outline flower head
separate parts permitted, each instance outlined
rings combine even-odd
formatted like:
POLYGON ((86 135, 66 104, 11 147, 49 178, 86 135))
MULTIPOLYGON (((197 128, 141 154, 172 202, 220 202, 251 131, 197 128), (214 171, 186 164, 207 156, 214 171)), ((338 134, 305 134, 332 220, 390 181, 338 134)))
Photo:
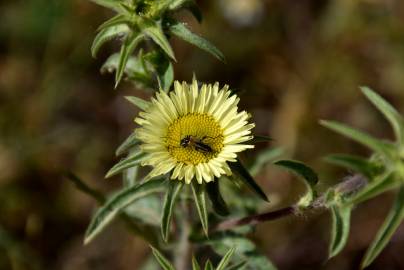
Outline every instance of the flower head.
POLYGON ((218 83, 213 85, 205 84, 199 89, 196 79, 190 86, 184 82, 180 84, 177 80, 174 84, 174 91, 167 93, 163 91, 158 92, 149 105, 134 121, 140 125, 136 130, 136 137, 142 142, 140 148, 146 155, 142 163, 143 166, 147 165, 154 166, 148 177, 152 177, 171 172, 171 178, 182 180, 189 184, 194 178, 200 183, 213 181, 214 177, 219 177, 224 174, 228 175, 232 174, 227 162, 235 162, 238 152, 255 147, 244 143, 252 138, 251 129, 256 125, 248 123, 249 115, 246 111, 238 112, 238 106, 239 98, 225 86, 220 91, 218 83))

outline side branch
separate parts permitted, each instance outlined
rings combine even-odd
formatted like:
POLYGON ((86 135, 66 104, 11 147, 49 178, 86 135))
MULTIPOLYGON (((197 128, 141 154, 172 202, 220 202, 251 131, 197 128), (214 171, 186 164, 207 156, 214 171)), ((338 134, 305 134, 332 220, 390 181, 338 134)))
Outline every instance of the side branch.
MULTIPOLYGON (((323 210, 328 208, 325 200, 325 196, 324 194, 315 200, 308 206, 303 209, 296 204, 283 208, 273 211, 260 214, 257 214, 241 218, 237 218, 226 220, 217 224, 211 228, 212 231, 227 230, 236 227, 244 225, 255 225, 262 222, 270 221, 278 219, 287 216, 292 215, 296 215, 300 214, 304 210, 323 210)), ((336 185, 330 189, 341 194, 346 195, 350 195, 357 192, 364 187, 367 183, 367 179, 361 175, 357 174, 356 175, 350 176, 344 181, 336 185)))

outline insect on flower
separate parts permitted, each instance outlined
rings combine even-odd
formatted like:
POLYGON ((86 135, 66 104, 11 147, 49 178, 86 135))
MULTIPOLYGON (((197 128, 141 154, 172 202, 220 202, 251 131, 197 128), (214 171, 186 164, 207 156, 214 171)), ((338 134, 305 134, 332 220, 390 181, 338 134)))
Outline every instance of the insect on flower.
POLYGON ((204 153, 211 153, 215 151, 207 144, 203 142, 209 136, 205 136, 200 139, 199 139, 195 136, 191 135, 187 135, 180 141, 180 145, 185 148, 186 147, 192 147, 197 151, 204 153))

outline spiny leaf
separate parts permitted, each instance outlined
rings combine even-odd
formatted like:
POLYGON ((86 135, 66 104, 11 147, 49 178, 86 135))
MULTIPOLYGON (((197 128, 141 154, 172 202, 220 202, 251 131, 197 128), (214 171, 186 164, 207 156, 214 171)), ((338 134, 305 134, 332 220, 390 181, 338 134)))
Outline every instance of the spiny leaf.
POLYGON ((151 38, 156 44, 160 46, 163 51, 172 59, 176 61, 173 50, 172 49, 159 23, 149 20, 145 20, 138 25, 141 29, 142 33, 151 38))
POLYGON ((399 191, 394 202, 393 206, 390 211, 386 219, 381 227, 378 232, 370 247, 369 247, 361 264, 362 268, 369 266, 380 253, 388 243, 396 230, 403 220, 404 218, 404 186, 402 186, 399 191))
POLYGON ((225 62, 225 58, 221 51, 208 41, 201 37, 191 32, 183 23, 177 22, 171 22, 173 23, 169 25, 169 29, 171 33, 177 36, 185 41, 190 43, 211 54, 218 59, 223 62, 225 62))
POLYGON ((229 211, 225 202, 220 192, 219 182, 217 178, 215 180, 206 184, 206 190, 211 201, 212 205, 213 208, 216 213, 222 216, 225 216, 229 214, 229 211))
POLYGON ((219 263, 216 269, 217 270, 224 270, 229 263, 232 256, 235 250, 235 247, 232 247, 224 256, 219 263))
POLYGON ((95 58, 97 53, 103 44, 115 38, 125 35, 129 32, 129 28, 126 25, 122 24, 105 28, 100 31, 95 37, 91 47, 91 51, 92 57, 94 57, 95 58))
POLYGON ((274 159, 280 156, 284 153, 284 150, 280 148, 273 148, 271 149, 267 149, 260 152, 255 159, 254 163, 253 164, 249 170, 249 171, 253 177, 254 176, 260 172, 263 167, 269 162, 274 159))
POLYGON ((229 165, 231 169, 239 178, 245 184, 253 191, 262 199, 268 202, 269 201, 265 193, 255 181, 248 171, 246 169, 237 158, 237 162, 229 162, 229 165))
POLYGON ((175 270, 174 266, 155 248, 153 246, 149 246, 152 248, 152 252, 156 259, 160 265, 164 270, 175 270))
POLYGON ((392 151, 394 151, 394 147, 393 145, 375 138, 361 131, 355 129, 343 124, 337 122, 331 121, 319 121, 322 125, 332 130, 352 139, 366 146, 374 151, 390 156, 392 151))
POLYGON ((208 235, 208 218, 206 200, 204 187, 205 186, 193 183, 191 185, 195 203, 196 205, 197 211, 200 218, 201 224, 204 232, 207 237, 208 235))
POLYGON ((346 168, 362 174, 365 176, 369 177, 371 179, 372 176, 380 170, 376 167, 376 166, 366 159, 359 156, 352 155, 346 154, 334 154, 326 157, 325 159, 327 162, 335 164, 346 168))
POLYGON ((287 169, 297 175, 304 180, 305 186, 306 184, 307 191, 306 195, 300 199, 298 205, 306 207, 315 199, 316 193, 314 188, 318 181, 318 177, 316 173, 311 168, 304 164, 300 162, 291 160, 281 160, 274 163, 274 164, 282 167, 287 169))
POLYGON ((192 270, 200 270, 200 267, 195 257, 193 255, 192 257, 192 270))
POLYGON ((335 256, 342 250, 346 243, 349 235, 350 223, 351 210, 352 210, 350 206, 332 206, 331 209, 332 218, 331 239, 329 247, 329 259, 335 256))
POLYGON ((116 153, 115 151, 116 156, 118 156, 124 153, 130 149, 131 148, 132 148, 140 143, 140 140, 136 138, 136 134, 133 132, 132 134, 128 136, 122 144, 117 148, 116 153))
POLYGON ((145 154, 139 151, 130 155, 126 158, 122 160, 112 167, 107 173, 105 177, 106 178, 108 178, 117 174, 121 172, 126 169, 133 167, 140 164, 140 163, 143 159, 145 156, 145 154))
POLYGON ((390 123, 392 127, 395 134, 397 140, 402 144, 404 141, 404 134, 403 127, 404 129, 403 119, 401 115, 397 112, 395 108, 391 105, 379 95, 368 87, 360 87, 363 93, 385 117, 390 123))
POLYGON ((84 243, 87 244, 111 222, 116 215, 120 213, 123 209, 133 202, 150 194, 161 191, 164 187, 163 185, 166 179, 155 179, 120 191, 113 196, 96 212, 89 225, 86 231, 84 243))
POLYGON ((163 240, 167 242, 168 240, 169 233, 173 208, 175 204, 178 195, 184 184, 183 182, 178 181, 174 181, 170 183, 169 184, 169 188, 166 194, 163 206, 163 209, 161 221, 161 231, 163 239, 163 240))
POLYGON ((149 107, 151 103, 135 96, 125 96, 126 99, 131 103, 140 109, 144 111, 149 107))
POLYGON ((135 33, 129 34, 126 38, 125 42, 122 44, 120 53, 119 62, 116 70, 115 79, 115 88, 117 87, 121 80, 123 76, 127 62, 128 62, 129 57, 143 38, 143 35, 135 33))

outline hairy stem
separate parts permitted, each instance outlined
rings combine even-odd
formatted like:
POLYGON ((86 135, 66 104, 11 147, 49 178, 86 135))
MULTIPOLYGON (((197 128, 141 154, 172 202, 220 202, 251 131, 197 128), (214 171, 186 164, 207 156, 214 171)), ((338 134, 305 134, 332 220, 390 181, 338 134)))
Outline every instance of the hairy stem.
MULTIPOLYGON (((230 229, 234 227, 245 225, 255 225, 262 222, 270 221, 278 219, 286 216, 299 214, 306 210, 323 210, 328 208, 326 201, 325 194, 324 194, 315 200, 307 207, 303 209, 296 204, 283 208, 273 211, 260 214, 251 215, 246 217, 241 218, 237 218, 226 220, 217 224, 211 228, 211 231, 226 230, 230 229)), ((366 186, 368 180, 361 175, 357 174, 347 178, 342 182, 329 189, 343 195, 350 195, 357 192, 361 189, 366 186)))

